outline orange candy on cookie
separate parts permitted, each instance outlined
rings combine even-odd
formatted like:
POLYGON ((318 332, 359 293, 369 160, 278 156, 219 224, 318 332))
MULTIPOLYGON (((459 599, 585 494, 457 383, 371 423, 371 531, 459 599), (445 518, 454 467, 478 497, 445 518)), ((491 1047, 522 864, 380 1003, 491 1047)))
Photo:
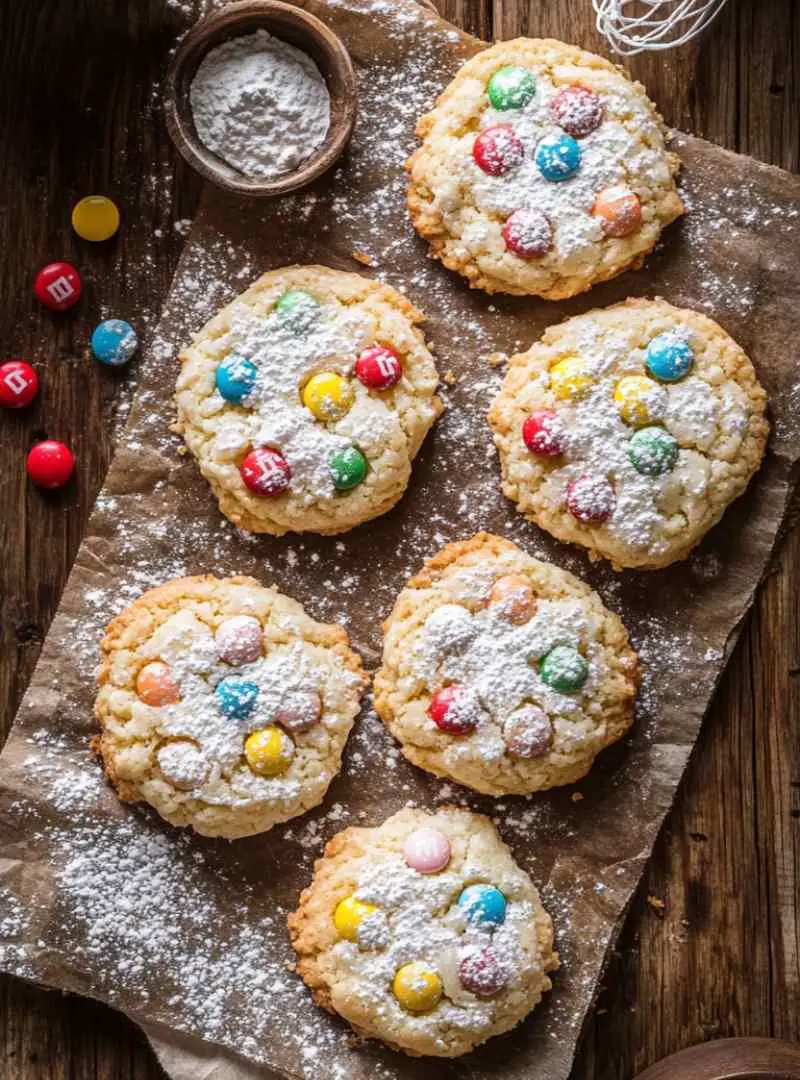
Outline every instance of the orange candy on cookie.
POLYGON ((606 235, 615 238, 622 238, 638 230, 642 223, 641 204, 638 196, 628 188, 620 185, 604 189, 597 195, 592 213, 601 220, 602 227, 606 235))
POLYGON ((529 621, 535 611, 535 599, 532 588, 527 578, 519 574, 508 574, 496 580, 491 590, 489 602, 490 606, 497 608, 499 614, 504 618, 517 625, 521 625, 529 621))
POLYGON ((180 698, 180 689, 172 674, 168 665, 160 661, 155 661, 145 665, 139 672, 136 679, 136 691, 141 701, 147 705, 158 707, 178 702, 180 698))

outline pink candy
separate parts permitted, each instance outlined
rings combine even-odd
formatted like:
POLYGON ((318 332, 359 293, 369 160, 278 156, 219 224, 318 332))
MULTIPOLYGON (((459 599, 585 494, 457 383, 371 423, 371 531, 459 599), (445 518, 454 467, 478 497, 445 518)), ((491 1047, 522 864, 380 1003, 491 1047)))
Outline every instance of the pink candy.
POLYGON ((254 616, 240 615, 227 619, 218 627, 215 637, 221 659, 230 664, 237 666, 255 661, 261 656, 261 642, 262 636, 260 622, 254 616))
POLYGON ((423 874, 431 874, 436 873, 444 869, 450 861, 451 849, 449 841, 445 835, 438 830, 428 827, 422 827, 409 835, 404 844, 403 849, 404 858, 408 866, 423 874))
POLYGON ((274 717, 274 722, 280 725, 290 732, 303 732, 314 726, 319 720, 322 713, 322 703, 319 694, 315 691, 297 691, 287 696, 274 717))
POLYGON ((479 997, 490 997, 497 993, 504 988, 507 982, 507 976, 494 951, 488 947, 482 950, 470 950, 465 953, 459 963, 459 978, 463 986, 469 991, 479 997))

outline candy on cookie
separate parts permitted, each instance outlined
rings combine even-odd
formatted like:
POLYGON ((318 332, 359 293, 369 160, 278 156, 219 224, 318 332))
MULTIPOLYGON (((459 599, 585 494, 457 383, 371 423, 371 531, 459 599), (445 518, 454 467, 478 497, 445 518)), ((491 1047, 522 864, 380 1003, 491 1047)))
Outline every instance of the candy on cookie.
POLYGON ((525 794, 577 781, 588 772, 598 752, 624 735, 632 722, 639 664, 621 620, 604 606, 598 595, 572 574, 530 556, 509 540, 484 533, 446 546, 402 590, 384 627, 383 658, 374 683, 376 709, 412 764, 489 795, 525 794))
POLYGON ((288 921, 299 972, 319 1005, 345 1018, 360 1036, 379 1039, 411 1055, 455 1057, 516 1026, 531 1012, 551 985, 549 975, 557 966, 552 924, 528 875, 519 867, 488 817, 448 806, 433 813, 405 808, 378 826, 349 828, 333 837, 316 865, 313 879, 288 921))
POLYGON ((557 538, 585 546, 592 558, 605 557, 617 568, 656 569, 685 558, 745 488, 762 461, 767 437, 766 395, 747 356, 728 334, 707 316, 658 301, 636 299, 574 317, 550 329, 527 351, 511 358, 506 378, 488 414, 500 456, 503 490, 524 515, 557 538))
POLYGON ((667 149, 667 131, 643 87, 606 59, 558 41, 520 38, 492 46, 467 61, 417 128, 421 144, 409 161, 408 202, 414 226, 442 262, 485 291, 540 295, 549 299, 568 298, 641 263, 657 242, 663 228, 684 212, 675 184, 680 160, 667 149))
POLYGON ((199 576, 171 581, 144 594, 111 622, 104 639, 95 713, 103 731, 93 744, 122 800, 149 802, 171 824, 193 827, 199 834, 232 838, 260 833, 319 804, 340 767, 342 753, 367 682, 359 657, 350 649, 346 632, 340 627, 316 622, 292 599, 249 578, 199 576))
POLYGON ((182 367, 176 388, 178 427, 229 520, 249 531, 279 535, 290 532, 340 533, 388 511, 401 497, 409 481, 413 459, 443 406, 436 394, 438 378, 434 361, 419 327, 423 317, 400 292, 357 275, 318 266, 294 266, 267 273, 210 321, 180 356, 182 367))

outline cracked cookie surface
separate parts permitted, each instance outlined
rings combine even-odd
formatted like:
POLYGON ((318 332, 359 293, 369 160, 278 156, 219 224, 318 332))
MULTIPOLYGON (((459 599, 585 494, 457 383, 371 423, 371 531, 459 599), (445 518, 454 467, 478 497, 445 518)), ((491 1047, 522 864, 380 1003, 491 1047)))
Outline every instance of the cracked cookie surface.
POLYGON ((560 540, 581 544, 593 558, 605 557, 617 568, 659 569, 685 557, 747 486, 763 457, 767 438, 766 395, 746 354, 719 325, 705 315, 663 302, 637 299, 577 316, 551 328, 527 351, 511 358, 503 385, 488 413, 501 461, 503 491, 525 516, 560 540))
POLYGON ((551 985, 548 973, 558 967, 551 922, 528 875, 519 867, 488 817, 446 806, 433 813, 412 809, 401 810, 376 828, 352 827, 335 835, 316 864, 312 883, 301 895, 298 908, 288 919, 299 972, 319 1005, 345 1018, 362 1037, 376 1038, 410 1054, 455 1057, 516 1026, 534 1008, 551 985))
POLYGON ((467 61, 416 129, 422 144, 409 160, 408 204, 415 229, 429 242, 433 256, 468 279, 471 286, 491 292, 538 295, 550 299, 566 299, 641 263, 657 242, 663 228, 684 212, 675 184, 680 159, 666 148, 666 128, 642 86, 631 81, 624 71, 603 58, 555 40, 520 38, 494 45, 467 61))
POLYGON ((145 593, 111 622, 104 637, 95 712, 102 731, 93 743, 122 801, 146 801, 173 825, 190 826, 203 835, 235 838, 260 833, 319 804, 340 767, 342 753, 367 682, 359 657, 350 648, 345 630, 310 619, 298 602, 247 577, 219 578, 200 576, 173 580, 145 593))
POLYGON ((639 664, 621 620, 604 606, 598 595, 574 575, 532 557, 510 541, 485 533, 446 546, 403 588, 385 625, 382 663, 374 682, 375 708, 412 764, 488 795, 525 794, 577 781, 588 772, 598 752, 623 735, 632 723, 639 664))
POLYGON ((180 355, 181 369, 176 388, 177 426, 218 500, 222 513, 238 526, 252 532, 282 535, 288 531, 330 534, 345 531, 388 511, 402 497, 411 476, 412 462, 430 428, 442 411, 435 364, 419 327, 423 317, 398 291, 366 278, 320 266, 292 266, 267 273, 210 321, 180 355))

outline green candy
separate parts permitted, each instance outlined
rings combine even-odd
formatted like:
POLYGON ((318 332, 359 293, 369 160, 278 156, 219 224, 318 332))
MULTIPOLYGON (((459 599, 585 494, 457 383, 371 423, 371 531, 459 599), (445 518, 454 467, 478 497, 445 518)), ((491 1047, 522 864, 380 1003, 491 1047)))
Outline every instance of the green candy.
POLYGON ((496 71, 491 77, 487 87, 487 91, 490 103, 497 110, 521 109, 534 97, 536 85, 535 77, 529 70, 520 66, 507 66, 496 71))
POLYGON ((677 440, 663 428, 654 426, 643 428, 635 432, 630 440, 628 448, 628 456, 633 466, 639 473, 650 476, 660 475, 671 470, 676 463, 679 447, 677 440))
POLYGON ((539 674, 547 685, 561 693, 569 693, 580 689, 584 684, 588 676, 588 663, 576 649, 568 646, 556 646, 539 661, 539 674))
POLYGON ((293 330, 300 332, 306 331, 316 319, 319 313, 320 306, 317 300, 308 293, 302 290, 290 290, 283 294, 277 302, 275 309, 280 322, 287 325, 293 330))
POLYGON ((331 458, 329 464, 330 473, 334 484, 337 490, 344 491, 352 489, 362 483, 366 475, 367 469, 367 461, 363 454, 355 447, 350 447, 334 454, 331 458))

